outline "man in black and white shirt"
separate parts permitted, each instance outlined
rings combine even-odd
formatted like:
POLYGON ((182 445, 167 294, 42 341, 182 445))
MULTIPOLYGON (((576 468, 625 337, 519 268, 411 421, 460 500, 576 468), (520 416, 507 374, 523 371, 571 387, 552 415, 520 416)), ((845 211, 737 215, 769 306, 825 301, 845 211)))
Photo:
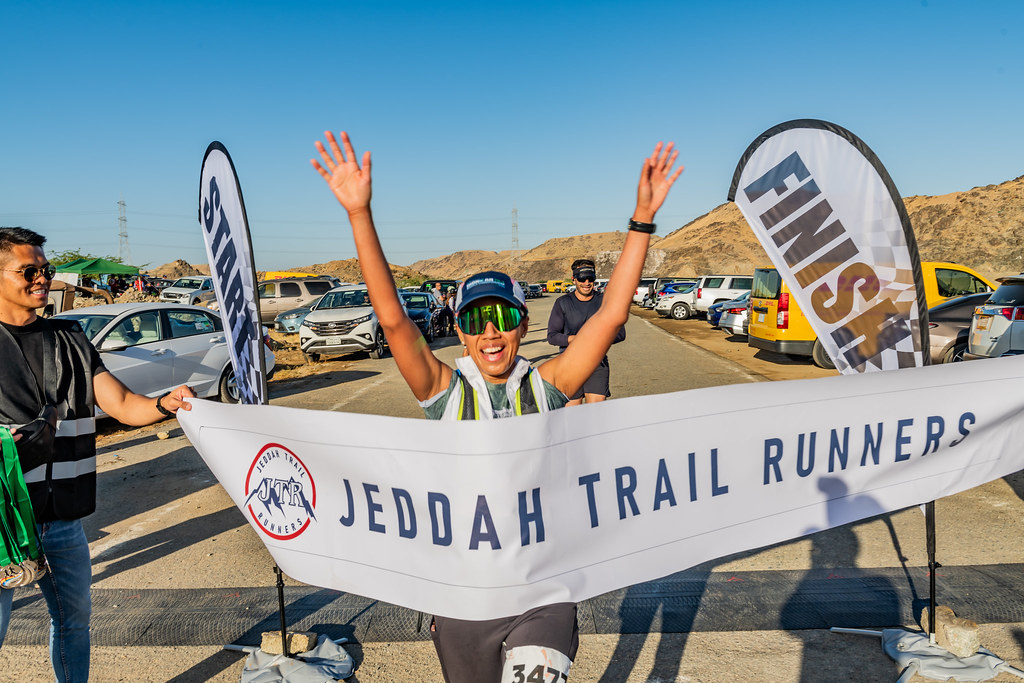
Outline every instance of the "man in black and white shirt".
MULTIPOLYGON (((90 553, 81 520, 96 507, 95 405, 122 423, 139 426, 154 423, 190 406, 183 401, 195 394, 185 385, 154 399, 131 392, 105 368, 99 355, 75 321, 40 318, 35 311, 45 306, 55 269, 47 260, 43 248, 45 238, 29 229, 0 227, 0 425, 9 428, 14 437, 45 560, 45 572, 37 581, 51 616, 50 657, 58 682, 88 680, 90 650, 90 553), (40 416, 49 414, 56 417, 51 436, 43 442, 32 438, 22 440, 40 416)), ((6 634, 13 605, 13 588, 1 588, 0 593, 0 646, 6 634)))

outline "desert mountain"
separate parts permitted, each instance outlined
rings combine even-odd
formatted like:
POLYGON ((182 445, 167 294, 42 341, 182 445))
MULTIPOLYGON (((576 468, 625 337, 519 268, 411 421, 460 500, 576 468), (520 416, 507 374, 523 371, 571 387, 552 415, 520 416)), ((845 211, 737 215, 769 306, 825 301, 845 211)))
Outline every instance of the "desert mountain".
MULTIPOLYGON (((904 199, 923 260, 951 261, 967 265, 992 278, 1024 271, 1024 175, 1010 181, 940 196, 913 196, 904 199)), ((747 273, 769 261, 735 204, 726 203, 653 242, 645 267, 645 275, 670 275, 691 276, 709 273, 747 273)), ((533 282, 568 277, 570 263, 576 258, 590 256, 597 262, 599 277, 608 277, 626 235, 622 231, 552 239, 514 258, 512 252, 462 252, 416 262, 410 267, 431 277, 463 278, 467 273, 485 269, 505 270, 517 278, 533 282)))
MULTIPOLYGON (((939 196, 912 196, 904 199, 923 260, 957 262, 971 267, 990 278, 1024 272, 1024 175, 1011 181, 939 196)), ((599 277, 609 277, 627 233, 611 232, 550 239, 535 248, 515 254, 510 251, 462 251, 413 263, 410 267, 390 265, 399 285, 423 277, 462 279, 474 272, 491 269, 505 271, 518 279, 534 282, 570 277, 570 265, 575 258, 590 257, 595 260, 599 277)), ((725 203, 661 238, 653 237, 644 275, 668 275, 691 276, 712 273, 750 273, 754 268, 770 262, 734 203, 725 203)), ((344 281, 355 282, 363 280, 357 259, 347 259, 293 269, 297 271, 334 275, 344 281)), ((169 277, 208 273, 207 265, 193 266, 180 260, 150 271, 169 277)))

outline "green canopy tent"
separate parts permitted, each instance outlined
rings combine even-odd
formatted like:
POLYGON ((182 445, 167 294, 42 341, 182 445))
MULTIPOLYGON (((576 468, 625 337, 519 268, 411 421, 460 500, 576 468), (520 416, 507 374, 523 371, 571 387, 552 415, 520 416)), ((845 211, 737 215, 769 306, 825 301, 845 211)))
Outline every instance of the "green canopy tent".
POLYGON ((138 267, 116 263, 102 258, 93 258, 91 259, 78 259, 57 267, 57 273, 75 273, 81 275, 126 275, 139 273, 138 267))

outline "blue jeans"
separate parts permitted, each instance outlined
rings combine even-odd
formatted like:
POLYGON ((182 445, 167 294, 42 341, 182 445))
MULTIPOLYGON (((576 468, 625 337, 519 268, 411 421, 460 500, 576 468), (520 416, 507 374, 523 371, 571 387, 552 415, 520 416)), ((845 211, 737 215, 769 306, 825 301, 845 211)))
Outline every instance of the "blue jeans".
MULTIPOLYGON (((47 604, 51 619, 50 637, 49 641, 51 661, 58 683, 84 683, 88 680, 90 657, 90 640, 89 625, 91 610, 90 586, 91 582, 91 564, 88 544, 80 520, 45 522, 37 527, 49 569, 45 575, 39 579, 38 584, 47 604)), ((6 635, 11 614, 14 589, 0 589, 0 647, 6 635)))

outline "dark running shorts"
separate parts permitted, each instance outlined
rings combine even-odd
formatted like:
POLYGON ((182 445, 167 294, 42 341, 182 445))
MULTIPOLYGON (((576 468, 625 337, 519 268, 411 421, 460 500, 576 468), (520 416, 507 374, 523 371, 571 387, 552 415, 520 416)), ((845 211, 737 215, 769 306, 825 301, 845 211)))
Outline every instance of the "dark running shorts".
MULTIPOLYGON (((435 617, 431 629, 431 636, 437 651, 445 681, 449 683, 496 683, 500 682, 507 651, 524 646, 539 646, 554 649, 572 660, 576 655, 579 643, 576 603, 558 603, 537 608, 518 616, 482 621, 474 621, 435 617)), ((543 681, 551 681, 549 675, 543 681)))
POLYGON ((609 382, 609 365, 606 359, 595 370, 593 374, 588 378, 584 384, 573 396, 569 397, 571 401, 583 398, 585 394, 595 394, 602 395, 606 397, 610 397, 609 382))

